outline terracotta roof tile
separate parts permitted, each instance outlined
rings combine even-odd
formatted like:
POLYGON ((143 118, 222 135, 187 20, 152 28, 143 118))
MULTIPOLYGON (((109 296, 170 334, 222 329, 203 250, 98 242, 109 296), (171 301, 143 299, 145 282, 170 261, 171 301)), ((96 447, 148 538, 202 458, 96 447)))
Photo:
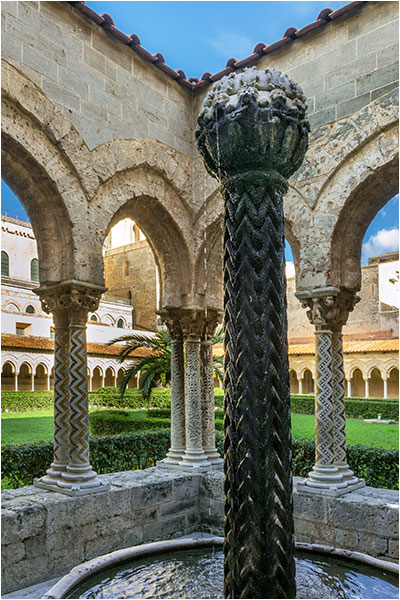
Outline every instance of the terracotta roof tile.
MULTIPOLYGON (((398 352, 399 348, 399 339, 387 339, 383 340, 360 340, 344 342, 344 354, 355 353, 386 352, 398 352)), ((294 344, 289 344, 289 355, 307 355, 315 353, 315 344, 311 341, 310 343, 294 344)), ((213 354, 216 356, 223 356, 224 353, 222 344, 214 346, 213 354)))
MULTIPOLYGON (((47 338, 35 336, 20 336, 9 334, 2 334, 1 339, 3 349, 10 348, 21 348, 35 350, 39 350, 54 351, 54 340, 47 338)), ((105 344, 95 343, 89 343, 87 346, 87 353, 90 355, 98 355, 117 356, 123 346, 121 345, 117 345, 109 346, 105 344)), ((151 352, 147 349, 140 349, 135 350, 131 356, 138 357, 146 356, 151 352)))
POLYGON ((201 90, 207 83, 216 81, 237 69, 256 64, 261 56, 271 52, 308 34, 343 16, 349 15, 366 4, 366 0, 351 2, 335 11, 329 8, 321 9, 316 21, 307 25, 299 30, 295 27, 290 27, 283 33, 283 38, 268 46, 262 43, 258 43, 253 50, 253 54, 240 60, 230 58, 224 69, 214 74, 206 72, 200 79, 192 77, 188 79, 182 70, 175 70, 165 64, 165 59, 161 53, 152 54, 142 47, 139 37, 135 34, 127 35, 117 29, 111 16, 106 13, 99 15, 82 1, 69 1, 75 8, 120 41, 130 47, 135 52, 177 81, 184 87, 193 91, 201 90))

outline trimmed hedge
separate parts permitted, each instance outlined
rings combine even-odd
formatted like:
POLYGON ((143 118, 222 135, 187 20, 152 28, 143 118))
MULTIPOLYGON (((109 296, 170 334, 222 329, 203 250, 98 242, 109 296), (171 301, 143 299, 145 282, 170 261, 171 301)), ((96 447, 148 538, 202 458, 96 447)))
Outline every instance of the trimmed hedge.
MULTIPOLYGON (((350 418, 376 418, 379 412, 383 419, 387 419, 398 420, 399 416, 399 400, 395 399, 379 399, 345 398, 345 402, 346 416, 350 418)), ((301 395, 291 394, 291 409, 293 413, 308 414, 314 414, 314 395, 301 395)))
MULTIPOLYGON (((156 461, 165 457, 170 445, 170 431, 166 430, 143 431, 133 434, 123 434, 90 439, 90 457, 91 465, 97 473, 106 473, 147 468, 155 465, 156 461)), ((53 459, 53 443, 39 444, 10 445, 2 447, 2 478, 8 480, 10 487, 15 488, 32 484, 35 477, 43 476, 53 459)))
MULTIPOLYGON (((93 392, 89 392, 89 402, 92 406, 125 409, 155 409, 153 418, 167 418, 170 412, 171 388, 153 388, 149 402, 144 400, 141 393, 138 389, 127 389, 122 400, 118 388, 106 387, 93 392), (160 411, 158 415, 156 409, 160 411)), ((369 399, 345 398, 346 417, 359 418, 376 418, 379 412, 384 419, 399 420, 399 399, 369 399)), ((53 392, 22 392, 4 391, 2 395, 2 411, 20 412, 37 409, 48 409, 53 407, 53 392)), ((314 395, 305 395, 291 394, 291 408, 294 413, 307 414, 314 414, 314 395)), ((224 392, 219 388, 215 388, 214 393, 217 418, 223 419, 223 411, 217 409, 223 409, 224 399, 224 392)))
POLYGON ((3 391, 1 395, 1 411, 4 412, 8 411, 13 412, 24 412, 37 409, 52 409, 54 403, 52 391, 38 391, 34 392, 30 391, 3 391))
POLYGON ((122 399, 118 388, 112 387, 105 387, 93 392, 89 392, 89 403, 94 406, 102 407, 139 409, 140 408, 170 408, 171 396, 171 392, 170 388, 153 388, 149 401, 144 399, 139 389, 129 388, 126 391, 122 399))
MULTIPOLYGON (((170 431, 166 429, 146 430, 135 433, 107 436, 90 440, 90 458, 93 468, 99 473, 106 473, 145 468, 155 465, 156 461, 165 457, 170 445, 170 431)), ((52 461, 53 444, 38 444, 10 445, 2 447, 2 477, 13 488, 33 484, 33 478, 42 476, 52 461)), ((394 489, 398 489, 398 470, 399 452, 356 445, 349 445, 348 450, 348 462, 355 475, 364 478, 368 486, 394 489)), ((314 442, 310 440, 293 439, 293 475, 305 477, 314 465, 314 442)), ((223 432, 216 430, 216 442, 218 450, 223 454, 223 432)))
POLYGON ((110 410, 104 411, 93 412, 89 414, 89 424, 91 436, 99 436, 112 435, 131 432, 137 432, 141 430, 170 429, 170 418, 153 418, 137 419, 130 417, 130 413, 122 411, 110 410))

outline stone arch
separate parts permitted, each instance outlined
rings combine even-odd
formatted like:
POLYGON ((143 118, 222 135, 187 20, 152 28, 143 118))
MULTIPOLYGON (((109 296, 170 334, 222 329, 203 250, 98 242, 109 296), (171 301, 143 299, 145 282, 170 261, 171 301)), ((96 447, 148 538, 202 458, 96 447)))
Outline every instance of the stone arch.
POLYGON ((334 228, 331 245, 331 269, 329 275, 330 282, 335 286, 357 291, 361 288, 361 253, 362 243, 366 230, 377 213, 398 192, 398 163, 397 128, 392 126, 376 135, 362 146, 335 171, 321 192, 321 199, 334 193, 336 202, 341 208, 334 228))
POLYGON ((104 387, 110 387, 114 385, 115 375, 115 371, 113 367, 108 365, 105 371, 104 387))
POLYGON ((34 377, 34 391, 46 391, 48 382, 47 380, 48 372, 48 368, 42 361, 36 365, 34 377))
MULTIPOLYGON (((192 300, 191 287, 192 263, 190 250, 184 235, 192 232, 190 215, 183 202, 171 184, 164 179, 158 172, 143 168, 134 168, 116 174, 101 187, 91 202, 91 207, 97 214, 95 219, 99 222, 99 212, 102 216, 104 226, 96 232, 94 239, 99 239, 102 245, 112 226, 124 218, 132 218, 144 233, 153 252, 160 273, 162 302, 163 306, 180 306, 192 300)), ((97 257, 102 260, 100 244, 97 257)))
POLYGON ((351 397, 358 397, 363 398, 365 395, 364 378, 364 374, 362 370, 359 366, 355 366, 352 370, 350 379, 351 383, 351 397))
POLYGON ((41 285, 71 279, 102 284, 102 273, 91 268, 93 259, 91 255, 92 247, 88 242, 90 238, 87 231, 87 201, 89 193, 98 187, 101 179, 90 163, 90 152, 77 131, 52 100, 26 76, 8 63, 4 63, 2 75, 3 118, 2 123, 2 144, 3 178, 21 201, 30 219, 37 242, 41 285))
POLYGON ((110 314, 106 314, 102 316, 100 321, 102 324, 106 324, 114 327, 115 321, 114 317, 110 314))
POLYGON ((299 393, 299 383, 297 374, 295 369, 291 368, 289 370, 289 374, 290 392, 291 394, 295 394, 299 393))
POLYGON ((33 370, 31 365, 25 361, 19 366, 18 377, 18 391, 31 391, 32 389, 33 370))
POLYGON ((48 170, 48 164, 56 159, 57 151, 53 145, 39 128, 32 116, 21 113, 16 106, 5 100, 3 104, 2 135, 2 177, 20 200, 30 219, 37 243, 40 266, 40 279, 42 283, 74 278, 74 270, 72 229, 67 209, 53 176, 48 170))
POLYGON ((388 398, 399 398, 399 370, 398 366, 392 366, 388 373, 387 384, 388 398))
POLYGON ((313 394, 314 392, 314 379, 313 374, 310 368, 306 367, 302 372, 301 377, 303 380, 303 393, 306 394, 313 394))
POLYGON ((93 368, 92 375, 92 390, 95 391, 100 388, 102 387, 103 370, 102 370, 101 366, 97 365, 93 368))
POLYGON ((370 369, 368 376, 369 380, 369 396, 373 398, 384 398, 384 385, 381 370, 376 366, 370 369))
POLYGON ((15 302, 14 301, 12 302, 8 302, 4 304, 2 310, 13 312, 22 312, 22 310, 20 306, 15 302))
POLYGON ((3 362, 2 366, 1 379, 1 391, 11 391, 15 390, 16 376, 16 370, 15 365, 8 359, 3 362))

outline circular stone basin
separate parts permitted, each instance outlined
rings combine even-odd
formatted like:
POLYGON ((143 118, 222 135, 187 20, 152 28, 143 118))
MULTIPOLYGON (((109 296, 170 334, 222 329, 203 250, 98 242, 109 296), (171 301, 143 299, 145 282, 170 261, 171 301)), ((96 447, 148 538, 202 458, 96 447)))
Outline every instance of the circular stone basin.
MULTIPOLYGON (((223 587, 223 554, 220 537, 208 540, 177 540, 145 545, 110 554, 88 562, 74 569, 46 594, 45 598, 144 598, 224 598, 223 587)), ((398 581, 396 575, 387 571, 346 558, 302 550, 296 554, 297 598, 338 598, 385 599, 398 598, 398 581)))

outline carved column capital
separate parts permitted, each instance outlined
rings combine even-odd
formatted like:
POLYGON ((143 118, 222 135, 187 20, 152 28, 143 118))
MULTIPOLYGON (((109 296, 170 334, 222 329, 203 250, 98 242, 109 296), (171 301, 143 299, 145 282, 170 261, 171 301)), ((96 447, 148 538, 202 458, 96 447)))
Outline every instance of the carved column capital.
POLYGON ((315 327, 317 331, 329 331, 336 332, 341 331, 342 327, 346 324, 349 314, 353 310, 356 303, 360 301, 360 297, 351 291, 337 288, 332 286, 304 292, 298 292, 295 294, 304 308, 308 309, 306 314, 309 320, 315 327))
POLYGON ((159 316, 161 317, 162 321, 166 326, 171 337, 172 341, 182 341, 183 337, 182 329, 180 320, 179 309, 175 308, 167 308, 160 311, 156 311, 159 316))
POLYGON ((106 288, 92 284, 71 280, 48 286, 41 286, 33 291, 40 297, 43 310, 48 313, 54 313, 60 311, 68 311, 71 316, 77 317, 85 323, 88 313, 95 311, 98 307, 102 295, 106 290, 106 288))
POLYGON ((217 326, 222 320, 222 311, 215 309, 206 309, 198 307, 184 308, 168 307, 158 312, 164 322, 167 326, 172 338, 176 336, 183 336, 186 341, 198 341, 202 339, 207 339, 211 338, 217 326))

